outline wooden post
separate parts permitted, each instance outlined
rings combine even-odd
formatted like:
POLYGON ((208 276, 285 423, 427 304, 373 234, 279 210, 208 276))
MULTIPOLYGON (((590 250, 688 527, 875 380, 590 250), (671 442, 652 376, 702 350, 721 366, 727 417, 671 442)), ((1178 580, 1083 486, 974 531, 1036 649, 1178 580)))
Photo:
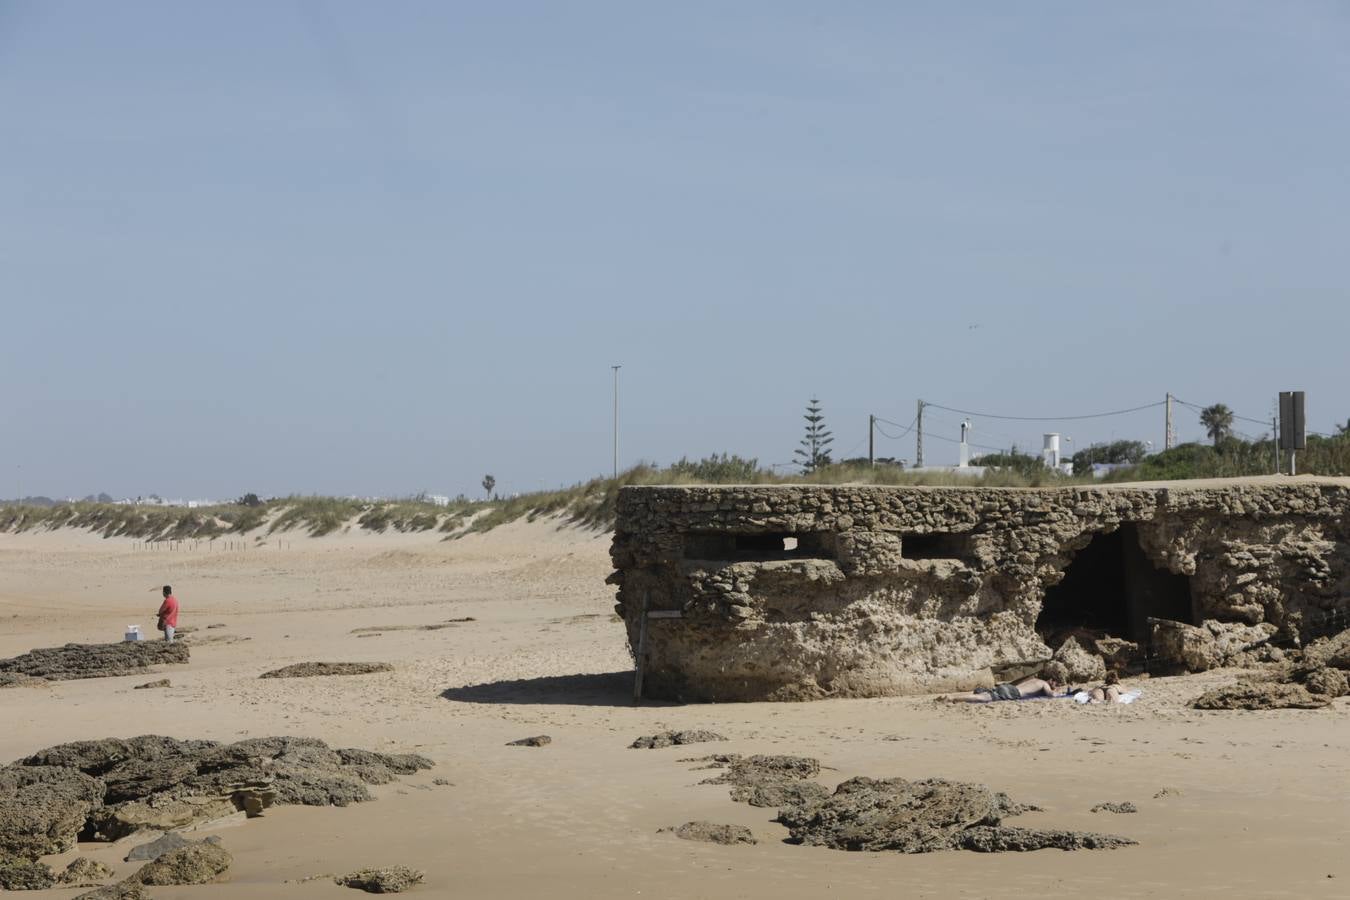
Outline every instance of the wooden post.
POLYGON ((640 702, 642 695, 644 674, 649 596, 649 590, 644 590, 640 615, 639 638, 635 662, 634 702, 640 702))

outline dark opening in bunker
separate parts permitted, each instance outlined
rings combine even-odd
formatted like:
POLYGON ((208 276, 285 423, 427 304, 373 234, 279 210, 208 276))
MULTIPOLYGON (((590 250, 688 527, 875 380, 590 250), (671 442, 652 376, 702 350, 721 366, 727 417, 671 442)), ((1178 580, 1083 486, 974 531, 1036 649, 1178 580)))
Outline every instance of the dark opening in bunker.
POLYGON ((970 557, 972 551, 970 535, 934 532, 922 534, 906 534, 901 537, 901 554, 904 559, 917 560, 950 559, 965 560, 970 557))
POLYGON ((1146 642, 1150 630, 1146 619, 1154 617, 1195 624, 1189 578, 1157 567, 1145 554, 1139 542, 1136 525, 1126 523, 1113 532, 1094 535, 1088 545, 1076 553, 1066 569, 1063 580, 1047 589, 1042 610, 1036 624, 1038 632, 1047 638, 1069 629, 1084 628, 1126 638, 1138 642, 1146 642))
POLYGON ((726 561, 765 561, 807 558, 833 559, 833 535, 826 533, 793 533, 780 532, 752 534, 711 533, 691 533, 684 536, 684 559, 726 561))

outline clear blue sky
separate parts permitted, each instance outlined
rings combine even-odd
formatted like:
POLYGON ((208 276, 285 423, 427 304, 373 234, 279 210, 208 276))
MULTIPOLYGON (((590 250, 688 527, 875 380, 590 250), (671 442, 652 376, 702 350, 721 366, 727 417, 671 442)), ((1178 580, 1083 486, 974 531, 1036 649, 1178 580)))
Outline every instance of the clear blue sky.
MULTIPOLYGON (((224 497, 243 493, 473 493, 486 471, 508 492, 569 483, 610 469, 611 368, 622 363, 622 464, 731 450, 770 463, 791 460, 808 396, 820 396, 840 454, 864 453, 868 412, 908 424, 918 398, 964 409, 1024 415, 1087 413, 1162 400, 1165 392, 1262 419, 1279 389, 1307 390, 1311 428, 1327 432, 1350 416, 1350 6, 1336 2, 1224 2, 1110 4, 685 2, 681 3, 0 3, 0 495, 97 493, 224 497)), ((1161 409, 1131 416, 1047 427, 1086 443, 1123 436, 1162 443, 1161 409)), ((1038 446, 1043 425, 976 420, 976 442, 1038 446)), ((934 410, 929 427, 955 438, 959 416, 934 410)), ((879 440, 878 454, 913 457, 909 440, 879 440)), ((929 441, 928 463, 953 462, 955 445, 929 441)), ((1181 438, 1203 436, 1193 411, 1179 408, 1181 438)))

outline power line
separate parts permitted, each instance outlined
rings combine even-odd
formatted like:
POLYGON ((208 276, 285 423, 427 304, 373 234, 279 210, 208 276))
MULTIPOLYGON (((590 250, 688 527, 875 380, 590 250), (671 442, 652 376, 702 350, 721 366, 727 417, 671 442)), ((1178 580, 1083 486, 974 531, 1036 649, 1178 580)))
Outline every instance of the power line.
POLYGON ((1090 414, 1047 417, 1013 416, 982 413, 959 409, 924 401, 924 405, 972 417, 1020 421, 1068 421, 1100 418, 1127 414, 1165 405, 1165 400, 1126 409, 1090 414))
MULTIPOLYGON (((886 437, 895 440, 902 439, 913 430, 917 421, 917 417, 907 426, 903 426, 901 433, 897 435, 893 435, 878 426, 876 430, 886 437)), ((874 423, 879 423, 884 422, 895 427, 902 427, 899 423, 877 417, 874 417, 874 423)))

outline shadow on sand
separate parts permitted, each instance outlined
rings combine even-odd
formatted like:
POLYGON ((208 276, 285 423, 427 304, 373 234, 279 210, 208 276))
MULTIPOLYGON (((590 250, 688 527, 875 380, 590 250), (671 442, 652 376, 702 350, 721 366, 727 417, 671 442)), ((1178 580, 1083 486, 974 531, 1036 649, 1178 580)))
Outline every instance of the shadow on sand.
MULTIPOLYGON (((605 673, 542 677, 491 682, 446 689, 440 696, 451 701, 474 703, 600 706, 635 706, 632 695, 634 674, 631 670, 605 673)), ((644 699, 640 705, 677 705, 664 702, 644 699)))

